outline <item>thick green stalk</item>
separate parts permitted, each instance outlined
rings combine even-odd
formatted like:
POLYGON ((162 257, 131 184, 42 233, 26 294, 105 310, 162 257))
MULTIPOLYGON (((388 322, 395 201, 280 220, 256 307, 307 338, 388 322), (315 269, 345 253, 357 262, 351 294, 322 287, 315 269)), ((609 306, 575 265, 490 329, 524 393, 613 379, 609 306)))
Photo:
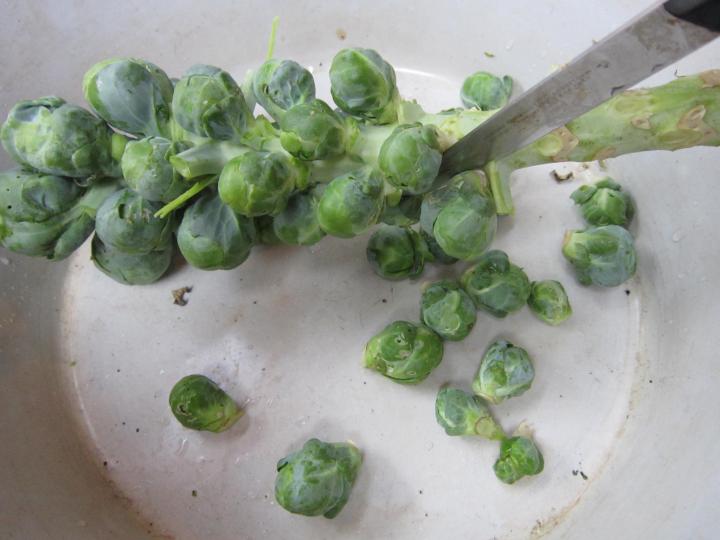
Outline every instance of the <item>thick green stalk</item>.
POLYGON ((164 218, 170 215, 174 211, 180 208, 196 195, 212 184, 217 182, 218 178, 215 174, 207 178, 200 179, 181 195, 169 203, 165 205, 153 215, 158 218, 164 218))

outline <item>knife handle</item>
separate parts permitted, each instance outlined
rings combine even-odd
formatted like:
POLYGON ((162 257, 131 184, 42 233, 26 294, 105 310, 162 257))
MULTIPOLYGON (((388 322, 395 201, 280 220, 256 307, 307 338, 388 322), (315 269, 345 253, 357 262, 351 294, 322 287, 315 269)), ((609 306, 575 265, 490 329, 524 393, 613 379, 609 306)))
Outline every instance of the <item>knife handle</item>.
POLYGON ((720 0, 668 0, 663 5, 666 11, 678 18, 692 23, 715 32, 720 32, 720 0))

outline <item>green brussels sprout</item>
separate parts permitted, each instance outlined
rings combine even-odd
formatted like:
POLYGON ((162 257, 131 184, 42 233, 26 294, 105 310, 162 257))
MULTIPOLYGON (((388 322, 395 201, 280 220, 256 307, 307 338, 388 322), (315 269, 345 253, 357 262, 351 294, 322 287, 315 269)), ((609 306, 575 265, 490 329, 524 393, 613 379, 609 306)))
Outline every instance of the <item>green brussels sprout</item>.
POLYGON ((465 271, 461 278, 461 283, 464 289, 473 300, 478 309, 484 310, 497 317, 503 318, 509 313, 516 311, 525 305, 530 294, 530 281, 523 270, 510 262, 507 254, 499 250, 492 250, 482 255, 476 264, 465 271))
POLYGON ((281 131, 280 138, 281 144, 286 151, 295 157, 307 161, 329 159, 344 154, 349 137, 347 123, 322 100, 315 100, 298 104, 286 111, 280 122, 281 131))
POLYGON ((91 257, 96 267, 114 280, 127 285, 146 285, 156 282, 166 273, 170 266, 174 249, 171 242, 165 249, 139 254, 129 254, 119 250, 107 247, 95 234, 91 246, 91 257))
POLYGON ((612 179, 606 178, 592 185, 584 185, 580 187, 571 194, 573 201, 579 205, 584 219, 588 225, 593 226, 615 225, 627 227, 632 220, 635 210, 632 199, 627 193, 622 191, 622 187, 612 179))
POLYGON ((372 235, 369 240, 366 251, 367 258, 375 273, 384 279, 397 280, 408 278, 416 278, 422 274, 425 261, 428 257, 429 251, 425 242, 418 232, 408 228, 385 225, 381 225, 372 235))
POLYGON ((505 436, 504 432, 492 416, 489 407, 481 398, 458 389, 448 388, 443 388, 438 393, 435 404, 436 419, 438 424, 443 427, 446 433, 451 436, 476 435, 492 440, 502 440, 505 436))
POLYGON ((404 321, 396 321, 389 325, 371 339, 366 345, 364 353, 364 363, 365 367, 375 370, 396 382, 407 384, 416 384, 425 379, 441 362, 443 355, 443 343, 439 336, 423 326, 404 321))
POLYGON ((337 177, 328 184, 320 200, 317 213, 319 223, 322 229, 328 234, 343 238, 351 238, 364 232, 377 222, 382 211, 384 202, 383 193, 383 182, 374 171, 366 168, 337 177))
POLYGON ((52 96, 33 100, 19 101, 11 110, 0 131, 0 139, 5 149, 18 164, 31 168, 43 173, 78 178, 84 178, 90 176, 117 176, 118 170, 117 164, 113 158, 113 138, 111 129, 102 121, 83 108, 68 104, 62 98, 52 96))
POLYGON ((199 197, 185 212, 177 232, 177 244, 184 258, 193 266, 204 270, 231 269, 236 267, 248 258, 255 239, 255 228, 252 220, 236 213, 221 200, 217 193, 209 191, 199 197))
POLYGON ((431 284, 423 291, 420 303, 421 307, 421 321, 445 340, 460 341, 468 335, 476 323, 476 309, 472 299, 460 286, 457 282, 449 280, 441 280, 431 284))
POLYGON ((256 231, 256 243, 263 245, 276 245, 284 243, 275 233, 274 228, 274 218, 271 216, 264 215, 266 216, 260 216, 253 218, 256 231))
POLYGON ((506 105, 512 92, 513 86, 513 81, 511 77, 507 76, 500 78, 488 72, 480 71, 467 77, 463 83, 461 90, 461 99, 465 107, 470 108, 476 108, 483 111, 499 109, 506 105))
POLYGON ((276 121, 280 121, 286 111, 296 105, 312 101, 315 97, 315 84, 312 74, 296 62, 291 60, 270 59, 261 65, 259 69, 253 74, 252 87, 253 93, 257 101, 276 121))
POLYGON ((558 325, 570 317, 572 313, 572 309, 567 295, 564 288, 560 282, 552 280, 532 282, 531 291, 527 302, 531 310, 538 318, 551 325, 558 325))
POLYGON ((451 265, 457 262, 458 259, 450 256, 445 253, 431 234, 427 233, 424 229, 420 229, 420 234, 427 244, 431 257, 427 260, 446 265, 451 265))
POLYGON ((235 211, 249 217, 264 215, 276 215, 286 206, 288 199, 296 184, 301 183, 303 176, 307 174, 306 170, 283 154, 274 152, 249 151, 230 160, 225 166, 220 174, 218 187, 222 201, 235 211))
POLYGON ((378 158, 378 167, 390 184, 410 194, 421 194, 430 190, 439 172, 442 155, 442 149, 438 140, 439 132, 435 126, 416 123, 399 125, 382 144, 378 158))
POLYGON ((83 79, 83 92, 86 100, 97 114, 104 120, 118 129, 137 136, 170 136, 171 109, 173 93, 173 84, 163 70, 151 63, 138 58, 115 58, 98 62, 86 72, 83 79))
POLYGON ((500 455, 494 465, 494 471, 498 479, 503 482, 508 484, 512 484, 523 477, 526 476, 539 474, 544 469, 544 462, 542 454, 533 441, 528 438, 521 436, 514 436, 516 437, 506 438, 501 441, 500 448, 500 455))
POLYGON ((226 430, 232 426, 244 413, 230 397, 210 379, 202 375, 195 374, 186 376, 179 380, 172 389, 169 396, 169 405, 174 416, 184 427, 196 430, 218 433, 226 430))
POLYGON ((162 137, 148 137, 140 140, 129 141, 126 146, 121 161, 121 167, 124 179, 130 188, 147 200, 152 201, 170 202, 181 195, 188 188, 187 184, 183 179, 173 168, 169 161, 170 157, 188 148, 184 143, 174 142, 162 137))
POLYGON ((362 454, 352 443, 327 443, 314 438, 307 441, 299 451, 292 453, 278 462, 275 486, 275 497, 280 506, 292 513, 308 516, 322 516, 331 519, 338 515, 347 502, 362 462, 362 454))
POLYGON ((607 287, 617 286, 631 278, 635 273, 636 269, 637 257, 632 236, 626 229, 616 225, 609 225, 593 228, 589 228, 583 231, 568 231, 565 236, 562 249, 563 255, 574 266, 579 283, 585 285, 592 284, 607 287))
POLYGON ((306 192, 297 192, 291 196, 286 207, 273 219, 273 229, 276 237, 283 243, 297 245, 312 245, 317 243, 325 236, 325 232, 320 228, 317 215, 317 209, 324 186, 319 185, 306 192))
POLYGON ((370 49, 348 48, 337 53, 332 62, 330 70, 331 94, 338 107, 346 113, 376 124, 387 124, 397 121, 397 110, 400 99, 396 85, 395 70, 375 51, 370 49))
POLYGON ((61 260, 80 247, 93 231, 97 208, 118 188, 114 182, 96 182, 86 190, 78 186, 70 179, 17 169, 0 173, 0 244, 11 251, 30 256, 45 257, 51 260, 61 260))
POLYGON ((534 379, 534 368, 529 356, 525 350, 506 341, 500 340, 491 344, 484 354, 477 372, 472 383, 473 392, 493 404, 498 404, 509 398, 519 396, 529 389, 534 379))
POLYGON ((409 195, 403 194, 397 204, 391 205, 386 196, 386 201, 382 213, 380 217, 380 221, 388 225, 392 225, 402 227, 408 227, 418 222, 419 220, 422 197, 414 195, 409 195))
POLYGON ((220 68, 206 65, 195 65, 187 71, 175 86, 172 103, 172 108, 175 121, 184 129, 196 135, 219 140, 239 140, 253 120, 252 116, 240 88, 231 76, 220 68))
POLYGON ((148 201, 129 189, 123 189, 108 197, 97 211, 96 222, 96 232, 101 241, 111 248, 130 254, 140 254, 167 249, 171 240, 174 224, 172 219, 168 218, 163 219, 153 216, 161 207, 159 203, 148 201))

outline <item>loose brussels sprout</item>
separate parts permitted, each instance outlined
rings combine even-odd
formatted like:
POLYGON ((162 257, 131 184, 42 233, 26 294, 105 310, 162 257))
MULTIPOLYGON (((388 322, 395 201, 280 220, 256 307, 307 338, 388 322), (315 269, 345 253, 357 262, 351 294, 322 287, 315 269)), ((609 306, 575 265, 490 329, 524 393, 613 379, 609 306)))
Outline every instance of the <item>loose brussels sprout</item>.
POLYGON ((83 92, 86 100, 99 116, 114 127, 137 136, 170 136, 171 106, 173 95, 173 85, 167 75, 157 66, 142 59, 130 58, 115 58, 98 62, 86 72, 83 79, 83 92))
POLYGON ((274 218, 273 229, 275 234, 283 243, 297 245, 312 245, 318 242, 325 236, 325 232, 320 228, 317 215, 317 209, 324 186, 317 186, 306 192, 297 192, 291 196, 286 207, 274 218))
POLYGON ((447 255, 438 244, 432 235, 421 229, 420 234, 425 241, 432 256, 432 262, 434 262, 446 265, 451 265, 457 262, 457 258, 447 255))
POLYGON ((459 341, 465 338, 471 331, 476 321, 476 309, 470 296, 462 289, 458 283, 450 280, 442 280, 431 284, 424 290, 420 301, 422 322, 437 333, 441 338, 453 341, 459 341))
POLYGON ((281 131, 280 141, 284 149, 297 158, 308 161, 328 159, 342 155, 345 151, 349 136, 346 122, 322 100, 316 99, 311 101, 298 104, 286 111, 280 122, 281 131))
POLYGON ((172 412, 175 417, 184 427, 196 430, 213 432, 218 433, 226 430, 232 426, 244 413, 231 398, 214 382, 205 376, 194 374, 182 378, 175 384, 170 393, 169 404, 172 412))
POLYGON ((622 187, 609 177, 592 185, 583 185, 573 192, 571 197, 575 203, 579 205, 584 219, 588 225, 593 226, 615 225, 627 227, 632 220, 635 209, 632 199, 627 193, 622 191, 622 187))
POLYGON ((167 249, 171 239, 173 228, 173 220, 169 218, 161 219, 153 216, 159 210, 162 205, 144 199, 139 195, 128 189, 123 189, 108 197, 97 211, 96 224, 96 232, 101 241, 109 247, 130 254, 140 254, 167 249))
POLYGON ((413 195, 407 195, 403 194, 397 204, 393 205, 389 204, 386 197, 386 202, 382 213, 380 217, 380 221, 388 225, 392 225, 402 227, 408 227, 418 222, 419 220, 422 197, 413 195))
POLYGON ((340 512, 347 502, 362 462, 362 455, 356 447, 349 443, 328 443, 315 439, 310 439, 303 445, 302 449, 289 455, 278 462, 275 486, 275 497, 278 503, 289 512, 309 516, 322 516, 331 520, 340 512))
POLYGON ((504 317, 509 313, 516 311, 525 305, 530 294, 530 282, 524 271, 519 267, 511 263, 506 253, 499 250, 492 250, 482 255, 476 264, 465 271, 461 278, 462 286, 475 303, 478 309, 482 309, 497 317, 504 317))
POLYGON ((494 404, 498 404, 509 398, 519 396, 531 387, 534 377, 534 369, 529 356, 525 350, 506 341, 499 340, 493 343, 486 350, 472 384, 473 392, 494 404))
POLYGON ((274 228, 274 218, 271 216, 264 215, 266 216, 260 216, 253 218, 256 231, 256 243, 264 245, 276 245, 284 243, 275 233, 274 228))
POLYGON ((383 182, 374 171, 367 169, 361 169, 336 178, 328 184, 320 200, 317 215, 321 228, 328 234, 343 238, 351 238, 364 232, 377 222, 383 208, 383 182))
POLYGON ((440 364, 443 354, 443 344, 438 335, 423 326, 404 321, 397 321, 390 324, 367 343, 364 354, 364 363, 365 367, 375 370, 396 382, 408 384, 416 384, 423 380, 440 364))
POLYGON ((121 167, 124 179, 130 188, 147 200, 152 201, 170 202, 182 194, 188 187, 185 181, 173 168, 169 161, 170 157, 188 148, 184 143, 175 143, 163 137, 149 137, 136 141, 129 141, 125 148, 121 161, 121 167))
POLYGON ((513 81, 508 75, 501 78, 484 71, 479 71, 467 77, 463 83, 461 90, 461 99, 465 107, 470 108, 475 108, 485 111, 499 109, 506 105, 512 92, 513 86, 513 81))
POLYGON ((204 270, 230 269, 238 266, 248 258, 255 239, 255 228, 252 220, 236 213, 221 201, 217 193, 205 192, 185 212, 177 232, 177 242, 182 255, 191 265, 204 270))
POLYGON ((315 83, 311 73, 294 61, 286 60, 270 59, 263 64, 254 74, 252 82, 253 93, 257 101, 276 121, 280 121, 286 111, 296 105, 312 101, 315 97, 315 83))
POLYGON ((502 439, 500 446, 500 455, 494 465, 494 471, 498 479, 507 484, 512 484, 518 480, 525 476, 539 474, 544 469, 544 462, 542 454, 533 441, 523 436, 516 436, 510 438, 502 439))
POLYGON ((280 153, 250 151, 230 160, 223 169, 219 179, 219 191, 221 199, 235 211, 245 216, 276 215, 286 206, 289 197, 295 186, 307 172, 302 166, 280 153))
POLYGON ((367 258, 375 273, 384 279, 397 280, 408 278, 415 278, 422 274, 425 261, 428 257, 429 253, 426 243, 418 233, 412 229, 385 225, 381 225, 372 235, 369 240, 366 251, 367 258))
POLYGON ((30 256, 45 257, 52 260, 61 260, 78 248, 92 234, 97 208, 118 188, 114 182, 97 182, 85 191, 71 179, 17 169, 0 173, 0 244, 11 251, 30 256))
POLYGON ((390 184, 410 194, 421 194, 430 190, 438 174, 442 157, 442 149, 438 140, 439 130, 435 126, 416 123, 399 125, 382 144, 378 158, 378 167, 390 184))
POLYGON ((334 58, 330 68, 331 94, 338 107, 349 114, 377 124, 385 124, 395 122, 397 118, 397 108, 400 100, 396 85, 395 70, 376 51, 369 49, 349 48, 340 51, 334 58))
POLYGON ((172 107, 174 119, 182 128, 196 135, 219 140, 239 140, 253 120, 240 88, 231 76, 220 68, 206 65, 195 65, 189 69, 177 83, 173 94, 172 107))
POLYGON ((551 325, 558 325, 570 317, 572 313, 572 309, 567 295, 564 288, 560 282, 552 280, 546 280, 532 283, 530 295, 527 302, 531 310, 538 318, 551 325))
POLYGON ((167 271, 170 266, 174 249, 171 242, 165 249, 141 254, 129 254, 119 250, 107 247, 96 234, 92 239, 91 257, 96 267, 114 280, 126 285, 144 285, 153 283, 160 279, 167 271))
POLYGON ((437 422, 449 436, 477 435, 492 440, 502 440, 505 436, 503 430, 493 418, 487 405, 481 398, 458 389, 446 388, 440 390, 436 398, 435 409, 437 422))
POLYGON ((84 178, 90 176, 117 176, 118 168, 112 154, 113 137, 111 129, 102 121, 83 108, 68 104, 62 98, 52 96, 33 100, 19 101, 11 110, 0 131, 0 139, 5 149, 18 164, 49 174, 78 178, 84 178))
POLYGON ((566 233, 562 249, 563 255, 574 266, 579 283, 585 285, 593 284, 606 287, 610 287, 620 285, 634 275, 636 268, 636 253, 632 236, 626 229, 615 225, 609 225, 593 228, 589 228, 583 231, 570 231, 566 233))

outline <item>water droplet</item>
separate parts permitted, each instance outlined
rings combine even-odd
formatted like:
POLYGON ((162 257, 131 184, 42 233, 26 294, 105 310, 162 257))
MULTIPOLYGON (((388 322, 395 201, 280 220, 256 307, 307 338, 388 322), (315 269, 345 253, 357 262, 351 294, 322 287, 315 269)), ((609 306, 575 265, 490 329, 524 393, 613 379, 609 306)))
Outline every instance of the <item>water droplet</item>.
POLYGON ((683 236, 680 230, 678 230, 673 233, 671 238, 673 242, 679 242, 683 237, 683 236))
POLYGON ((188 439, 184 438, 179 441, 179 443, 175 453, 177 456, 181 456, 185 454, 187 450, 188 444, 188 439))

